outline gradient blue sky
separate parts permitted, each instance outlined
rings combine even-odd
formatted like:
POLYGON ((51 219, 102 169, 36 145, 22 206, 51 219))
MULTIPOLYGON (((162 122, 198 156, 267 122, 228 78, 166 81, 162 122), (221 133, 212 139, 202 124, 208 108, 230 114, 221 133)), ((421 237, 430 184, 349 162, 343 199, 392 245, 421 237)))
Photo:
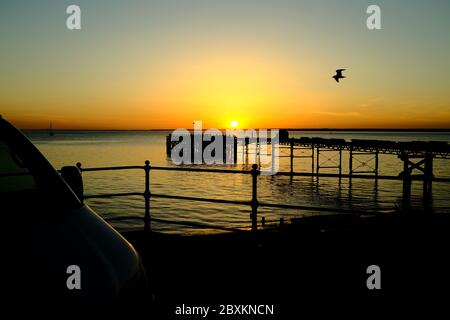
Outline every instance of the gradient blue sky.
POLYGON ((450 0, 423 1, 336 1, 266 0, 102 1, 0 1, 0 38, 1 42, 0 77, 0 113, 22 128, 44 128, 52 121, 59 128, 136 129, 190 127, 193 120, 203 120, 206 127, 226 127, 231 120, 237 120, 242 127, 334 127, 338 128, 405 127, 450 127, 450 0), (78 4, 82 11, 82 30, 67 31, 65 9, 70 4, 78 4), (369 4, 378 4, 382 10, 382 30, 370 31, 366 28, 366 9, 369 4), (347 68, 347 79, 338 85, 330 78, 336 68, 347 68))

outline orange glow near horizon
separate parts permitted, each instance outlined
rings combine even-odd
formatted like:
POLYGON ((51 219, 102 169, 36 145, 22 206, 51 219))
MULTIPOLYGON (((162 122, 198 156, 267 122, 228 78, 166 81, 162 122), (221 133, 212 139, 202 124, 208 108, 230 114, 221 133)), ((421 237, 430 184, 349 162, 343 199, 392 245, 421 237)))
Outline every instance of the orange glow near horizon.
MULTIPOLYGON (((450 128, 450 83, 448 54, 450 46, 442 25, 447 22, 446 10, 437 7, 427 27, 433 30, 406 28, 413 19, 399 20, 389 25, 390 31, 368 31, 352 14, 362 11, 353 4, 330 3, 325 6, 315 1, 305 6, 304 1, 286 1, 282 6, 275 0, 250 5, 240 1, 200 2, 190 5, 166 5, 164 1, 144 2, 131 6, 117 2, 109 12, 111 20, 103 21, 96 4, 82 0, 86 11, 100 20, 77 33, 55 28, 56 7, 48 5, 49 19, 42 19, 31 10, 22 10, 14 5, 5 6, 13 12, 0 21, 4 35, 0 65, 0 114, 21 129, 47 129, 51 121, 54 129, 134 130, 192 128, 193 121, 202 121, 203 128, 228 129, 232 121, 238 121, 239 128, 450 128), (345 68, 345 78, 338 84, 331 77, 337 68, 345 68), (29 25, 11 18, 20 15, 29 15, 29 25), (330 14, 340 14, 344 23, 336 25, 330 14)), ((403 6, 395 8, 403 13, 403 6)))

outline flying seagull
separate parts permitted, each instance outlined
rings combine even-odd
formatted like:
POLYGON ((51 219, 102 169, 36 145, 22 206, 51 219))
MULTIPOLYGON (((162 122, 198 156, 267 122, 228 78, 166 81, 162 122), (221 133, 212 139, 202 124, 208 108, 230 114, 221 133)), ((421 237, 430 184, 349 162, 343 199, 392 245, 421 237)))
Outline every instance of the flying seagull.
POLYGON ((336 75, 332 76, 332 78, 333 78, 337 81, 335 82, 339 82, 339 79, 343 78, 347 78, 346 77, 342 75, 342 71, 344 71, 347 69, 337 69, 336 71, 336 75))

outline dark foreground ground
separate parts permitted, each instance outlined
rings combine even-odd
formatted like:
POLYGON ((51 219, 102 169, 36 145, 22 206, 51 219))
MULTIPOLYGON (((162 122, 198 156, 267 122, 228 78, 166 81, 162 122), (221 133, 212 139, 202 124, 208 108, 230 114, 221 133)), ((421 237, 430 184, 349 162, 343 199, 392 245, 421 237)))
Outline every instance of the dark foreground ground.
POLYGON ((318 315, 348 315, 363 307, 368 313, 383 312, 394 309, 411 311, 417 308, 445 309, 450 297, 450 269, 449 254, 450 222, 447 216, 426 216, 390 215, 375 217, 349 217, 307 218, 285 226, 280 229, 254 232, 198 236, 176 236, 137 232, 124 234, 142 256, 150 281, 150 286, 155 298, 154 309, 154 319, 201 319, 202 315, 192 316, 176 315, 177 307, 211 307, 207 319, 301 319, 312 312, 318 315), (371 265, 378 265, 381 271, 381 290, 368 290, 366 283, 368 276, 367 267, 371 265), (245 305, 273 305, 274 315, 240 315, 235 312, 245 312, 245 305), (225 309, 220 305, 231 305, 232 315, 219 313, 225 309))

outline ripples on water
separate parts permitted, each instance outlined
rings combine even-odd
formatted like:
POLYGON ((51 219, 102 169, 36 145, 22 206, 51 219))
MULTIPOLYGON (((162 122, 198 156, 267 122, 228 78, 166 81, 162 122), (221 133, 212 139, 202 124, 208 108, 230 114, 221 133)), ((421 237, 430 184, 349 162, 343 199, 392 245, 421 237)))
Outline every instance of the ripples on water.
MULTIPOLYGON (((142 165, 146 159, 150 160, 152 165, 172 166, 165 152, 165 137, 168 132, 57 132, 53 138, 42 132, 32 132, 26 133, 56 168, 81 162, 84 167, 94 167, 124 165, 142 165)), ((261 176, 258 180, 258 200, 263 202, 363 210, 391 211, 401 203, 402 181, 381 181, 353 179, 352 183, 347 179, 305 177, 261 176)), ((250 175, 151 171, 151 191, 155 193, 233 200, 251 200, 251 179, 250 175)), ((250 224, 250 206, 233 205, 166 199, 151 199, 151 213, 154 218, 178 221, 192 221, 230 227, 248 228, 250 224)), ((88 172, 83 173, 86 194, 93 194, 127 192, 142 192, 144 188, 144 170, 88 172)), ((357 132, 296 132, 293 136, 302 136, 353 139, 375 139, 401 141, 450 141, 450 133, 397 133, 379 132, 375 133, 357 132)), ((86 201, 95 211, 105 218, 117 216, 144 216, 144 203, 142 197, 136 196, 126 198, 90 199, 86 201)), ((277 209, 260 207, 258 211, 258 218, 265 217, 268 223, 300 216, 321 213, 314 211, 277 209)), ((450 212, 450 183, 435 183, 433 185, 433 207, 435 211, 450 212)), ((394 155, 380 155, 380 175, 398 175, 402 170, 402 162, 394 155)), ((154 222, 152 228, 159 231, 188 233, 205 231, 177 225, 169 225, 154 222)), ((434 160, 434 176, 443 177, 450 177, 449 160, 434 160)), ((412 206, 421 207, 422 189, 420 182, 414 182, 412 192, 412 206)), ((118 229, 142 228, 142 222, 135 220, 111 222, 118 229)), ((311 172, 311 159, 296 159, 294 168, 295 172, 311 172)), ((289 171, 289 158, 280 158, 280 171, 289 171)), ((343 174, 348 172, 348 154, 343 152, 343 174)), ((227 166, 214 166, 216 167, 234 169, 242 169, 241 165, 227 166)), ((320 172, 337 172, 330 169, 320 172)), ((369 160, 371 156, 366 156, 364 162, 369 160)), ((321 159, 326 160, 326 156, 321 154, 321 159)))

